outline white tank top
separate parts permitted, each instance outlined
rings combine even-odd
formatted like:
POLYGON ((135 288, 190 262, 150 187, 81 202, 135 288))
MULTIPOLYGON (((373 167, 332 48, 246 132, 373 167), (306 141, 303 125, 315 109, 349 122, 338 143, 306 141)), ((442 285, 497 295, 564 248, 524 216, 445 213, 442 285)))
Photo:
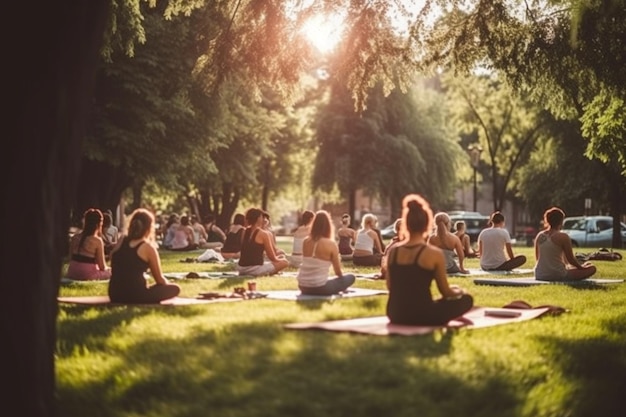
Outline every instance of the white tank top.
POLYGON ((312 256, 302 258, 302 263, 299 268, 297 278, 298 284, 303 287, 314 288, 325 285, 328 279, 329 270, 332 264, 330 261, 320 259, 315 257, 317 241, 314 246, 312 256))
POLYGON ((361 250, 366 251, 373 254, 374 242, 372 238, 368 234, 368 230, 362 230, 358 232, 357 237, 355 243, 355 250, 361 250))

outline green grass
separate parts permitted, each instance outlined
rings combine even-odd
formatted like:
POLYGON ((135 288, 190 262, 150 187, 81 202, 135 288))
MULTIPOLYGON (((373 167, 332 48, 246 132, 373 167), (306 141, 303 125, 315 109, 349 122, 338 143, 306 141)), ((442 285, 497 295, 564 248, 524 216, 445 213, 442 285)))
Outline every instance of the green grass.
MULTIPOLYGON (((408 416, 533 416, 620 416, 626 382, 626 283, 591 290, 557 285, 522 288, 475 286, 469 278, 450 278, 473 294, 477 305, 500 306, 519 298, 533 305, 552 304, 571 309, 563 315, 483 329, 453 331, 417 337, 386 337, 282 329, 284 323, 384 315, 386 296, 303 303, 272 300, 260 300, 178 307, 87 307, 60 305, 56 362, 58 414, 65 417, 131 416, 172 417, 219 416, 408 416)), ((192 297, 202 291, 227 291, 246 282, 241 278, 218 280, 181 280, 182 295, 192 297)), ((205 271, 217 265, 179 263, 187 254, 162 252, 164 271, 205 271)), ((88 283, 61 286, 61 295, 106 294, 106 284, 88 283)), ((296 288, 294 277, 264 277, 256 280, 260 290, 296 288)), ((626 278, 624 262, 596 262, 599 277, 626 278)), ((384 282, 357 280, 358 287, 384 288, 384 282)), ((514 248, 533 260, 531 248, 514 248)), ((468 268, 478 268, 478 260, 468 260, 468 268)))

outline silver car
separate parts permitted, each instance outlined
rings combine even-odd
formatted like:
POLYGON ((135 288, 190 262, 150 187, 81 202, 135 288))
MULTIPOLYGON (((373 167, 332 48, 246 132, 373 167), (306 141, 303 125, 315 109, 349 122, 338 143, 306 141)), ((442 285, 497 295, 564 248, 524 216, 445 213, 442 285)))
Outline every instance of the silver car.
MULTIPOLYGON (((562 231, 568 235, 572 241, 573 247, 604 247, 608 248, 612 247, 613 227, 613 218, 610 216, 578 216, 576 217, 568 217, 564 219, 562 231)), ((622 248, 626 246, 626 224, 621 223, 622 248)))

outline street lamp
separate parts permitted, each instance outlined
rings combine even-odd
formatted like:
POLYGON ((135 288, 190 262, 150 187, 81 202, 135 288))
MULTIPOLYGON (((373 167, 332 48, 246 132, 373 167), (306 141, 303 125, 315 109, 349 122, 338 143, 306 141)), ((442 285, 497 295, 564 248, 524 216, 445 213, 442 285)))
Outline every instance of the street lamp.
POLYGON ((480 159, 480 155, 483 150, 482 146, 475 144, 473 144, 468 147, 468 152, 470 156, 470 161, 473 168, 473 211, 476 212, 477 210, 477 170, 479 163, 480 159))

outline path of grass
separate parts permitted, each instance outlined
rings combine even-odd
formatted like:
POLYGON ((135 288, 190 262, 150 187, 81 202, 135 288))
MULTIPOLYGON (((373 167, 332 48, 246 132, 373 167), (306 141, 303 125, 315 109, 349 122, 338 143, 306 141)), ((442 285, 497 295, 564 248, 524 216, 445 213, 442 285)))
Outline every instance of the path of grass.
MULTIPOLYGON (((323 302, 296 303, 261 299, 234 303, 177 307, 96 307, 61 306, 58 323, 57 381, 60 417, 145 416, 157 417, 238 416, 482 416, 609 416, 622 414, 622 394, 626 389, 626 283, 595 289, 582 289, 556 285, 521 288, 476 286, 467 278, 450 278, 451 282, 469 289, 479 305, 500 306, 519 298, 534 305, 553 304, 569 308, 570 312, 558 317, 546 317, 514 325, 441 333, 419 337, 382 337, 282 329, 283 323, 384 315, 386 296, 323 302)), ((228 291, 245 283, 241 278, 179 281, 185 297, 206 291, 228 291)), ((218 267, 211 264, 180 264, 183 254, 163 252, 164 271, 200 271, 218 267)), ((61 295, 106 294, 106 284, 80 284, 61 287, 61 295)), ((596 262, 599 277, 626 277, 624 262, 596 262)), ((260 289, 294 289, 295 278, 265 277, 257 280, 260 289)), ((384 288, 384 282, 359 280, 357 287, 384 288)), ((532 248, 515 248, 516 252, 532 257, 532 248)), ((477 260, 469 260, 468 267, 477 267, 477 260)))

